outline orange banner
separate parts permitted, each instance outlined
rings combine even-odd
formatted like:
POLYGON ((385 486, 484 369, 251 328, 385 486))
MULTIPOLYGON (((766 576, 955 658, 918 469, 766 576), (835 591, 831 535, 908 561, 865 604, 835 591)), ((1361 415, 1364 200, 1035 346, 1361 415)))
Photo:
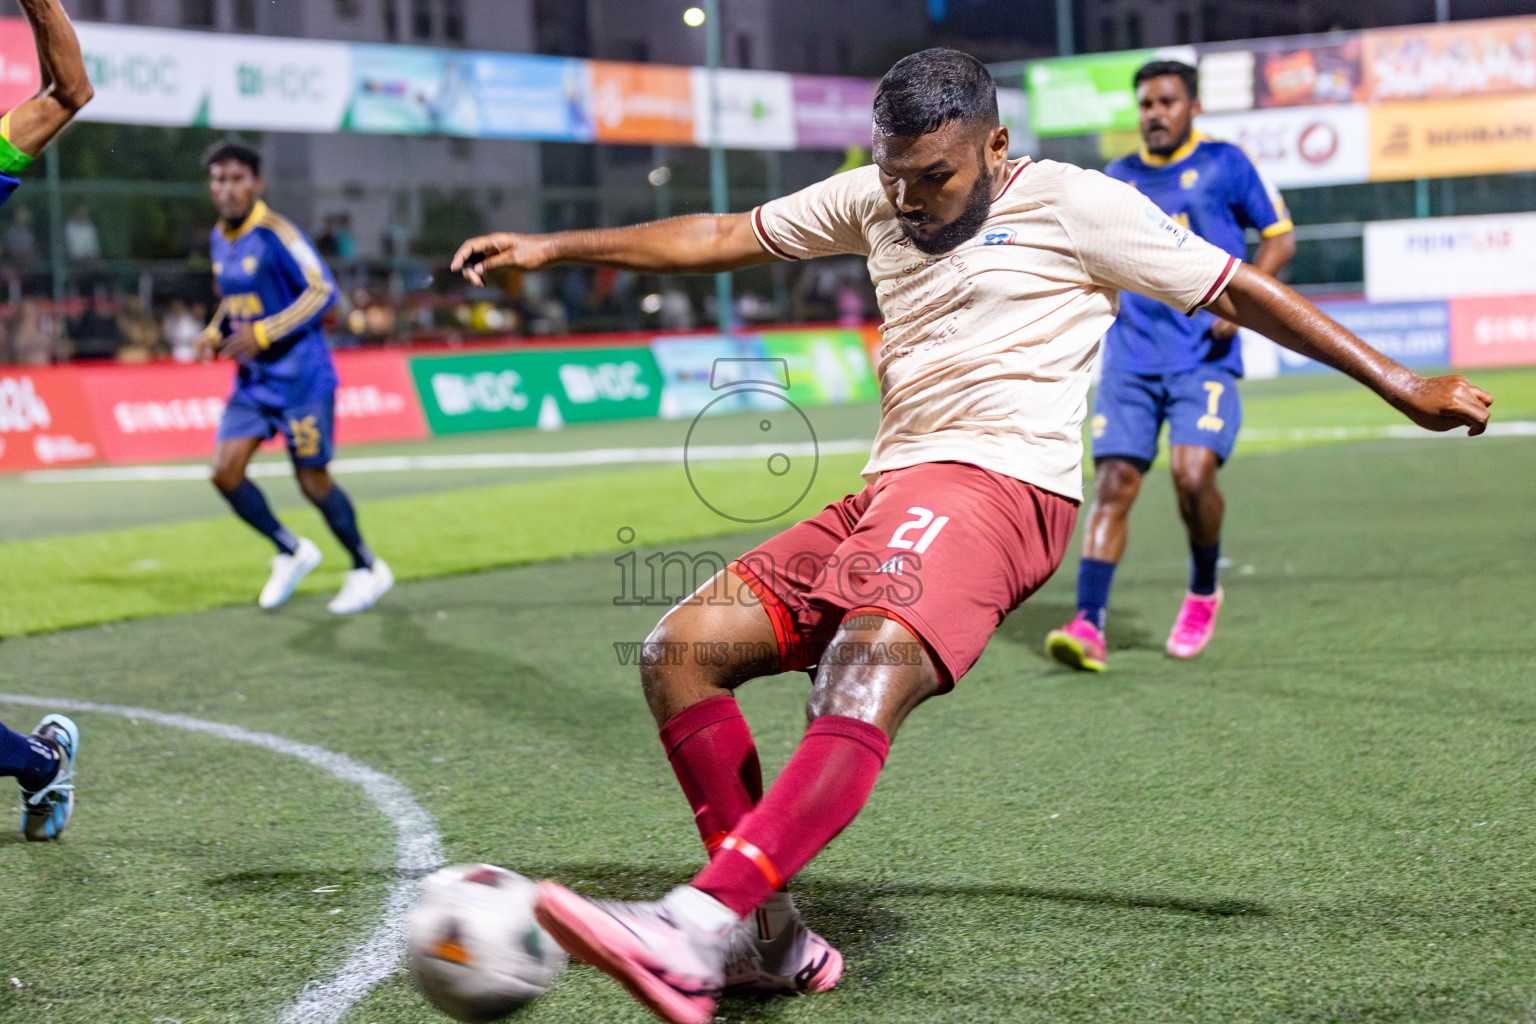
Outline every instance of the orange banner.
POLYGON ((693 145, 694 141, 693 107, 689 70, 681 67, 596 61, 591 63, 591 97, 595 141, 604 142, 693 145))
POLYGON ((1536 17, 1498 19, 1365 32, 1363 96, 1369 103, 1495 95, 1536 90, 1536 17))
POLYGON ((1536 170, 1536 94, 1483 99, 1374 105, 1369 108, 1370 140, 1370 179, 1375 181, 1491 174, 1536 170))

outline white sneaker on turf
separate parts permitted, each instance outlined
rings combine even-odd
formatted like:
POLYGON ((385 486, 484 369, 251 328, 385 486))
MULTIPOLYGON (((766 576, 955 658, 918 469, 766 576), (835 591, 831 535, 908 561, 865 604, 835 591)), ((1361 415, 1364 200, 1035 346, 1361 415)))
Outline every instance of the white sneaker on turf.
POLYGON ((320 564, 322 557, 320 549, 310 540, 300 537, 295 552, 290 555, 275 555, 271 561, 271 576, 259 595, 258 604, 263 609, 275 608, 286 602, 303 579, 320 564))
POLYGON ((672 1024, 710 1024, 721 987, 726 951, 739 919, 714 898, 689 886, 678 887, 657 903, 601 903, 584 899, 554 882, 540 883, 534 909, 537 922, 572 956, 609 974, 653 1013, 672 1024))
POLYGON ((789 893, 777 891, 754 913, 740 922, 733 934, 724 970, 724 988, 728 994, 792 994, 826 992, 836 985, 843 971, 843 959, 839 951, 823 938, 804 925, 789 893))
POLYGON ((21 790, 21 827, 27 841, 55 840, 71 820, 74 798, 73 780, 79 744, 79 728, 69 717, 50 713, 31 734, 58 748, 58 765, 52 780, 36 791, 21 790))
POLYGON ((328 605, 329 610, 336 614, 353 614, 370 608, 394 586, 394 577, 389 567, 381 558, 375 557, 371 567, 351 570, 346 574, 342 588, 328 605))

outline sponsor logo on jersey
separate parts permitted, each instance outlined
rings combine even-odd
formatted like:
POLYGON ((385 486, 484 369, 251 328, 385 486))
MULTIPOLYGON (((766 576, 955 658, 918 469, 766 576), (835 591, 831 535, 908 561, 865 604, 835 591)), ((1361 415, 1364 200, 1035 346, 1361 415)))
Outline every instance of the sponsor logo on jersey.
POLYGON ((1012 228, 995 228, 984 233, 978 238, 975 244, 979 246, 1006 245, 1015 243, 1016 233, 1012 228))

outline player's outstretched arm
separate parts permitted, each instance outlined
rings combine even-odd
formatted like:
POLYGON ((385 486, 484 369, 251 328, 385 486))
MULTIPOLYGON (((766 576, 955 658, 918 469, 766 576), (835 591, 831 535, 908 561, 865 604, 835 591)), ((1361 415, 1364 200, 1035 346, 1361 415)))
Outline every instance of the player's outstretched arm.
POLYGON ((23 102, 8 115, 9 142, 25 155, 36 158, 94 95, 87 75, 80 45, 72 26, 59 0, 18 0, 32 28, 41 74, 41 87, 37 95, 23 102))
POLYGON ((1267 336, 1279 344, 1342 371, 1366 385, 1418 425, 1430 430, 1445 431, 1466 425, 1471 436, 1485 431, 1492 397, 1460 375, 1424 379, 1369 346, 1283 284, 1249 266, 1241 266, 1221 295, 1208 307, 1219 316, 1267 336))
POLYGON ((572 231, 540 235, 498 233, 470 239, 461 246, 450 265, 453 272, 462 272, 471 283, 484 285, 484 272, 503 267, 531 271, 562 261, 659 274, 708 273, 733 270, 774 261, 776 257, 765 249, 756 236, 747 213, 724 215, 694 215, 620 228, 572 231))

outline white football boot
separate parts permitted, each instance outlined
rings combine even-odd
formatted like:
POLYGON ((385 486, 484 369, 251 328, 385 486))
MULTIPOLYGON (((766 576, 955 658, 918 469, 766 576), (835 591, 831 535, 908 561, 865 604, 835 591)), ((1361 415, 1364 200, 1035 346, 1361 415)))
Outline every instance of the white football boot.
POLYGON ((375 556, 372 567, 352 570, 346 574, 342 588, 327 606, 333 614, 351 614, 361 612, 371 607, 394 586, 394 576, 385 561, 375 556))
POLYGON ((263 609, 273 609, 283 604, 289 599, 300 582, 322 562, 322 552, 311 540, 300 537, 294 553, 290 555, 279 554, 272 558, 270 578, 260 593, 258 604, 263 609))
POLYGON ((50 713, 31 734, 58 749, 58 764, 54 775, 49 782, 36 791, 21 790, 21 827, 27 841, 55 840, 70 821, 74 800, 73 780, 79 745, 79 728, 69 717, 50 713))
POLYGON ((804 925, 789 893, 777 891, 756 911, 740 922, 732 936, 724 972, 724 988, 728 995, 769 995, 826 992, 836 985, 843 971, 843 959, 839 951, 823 938, 804 925))

